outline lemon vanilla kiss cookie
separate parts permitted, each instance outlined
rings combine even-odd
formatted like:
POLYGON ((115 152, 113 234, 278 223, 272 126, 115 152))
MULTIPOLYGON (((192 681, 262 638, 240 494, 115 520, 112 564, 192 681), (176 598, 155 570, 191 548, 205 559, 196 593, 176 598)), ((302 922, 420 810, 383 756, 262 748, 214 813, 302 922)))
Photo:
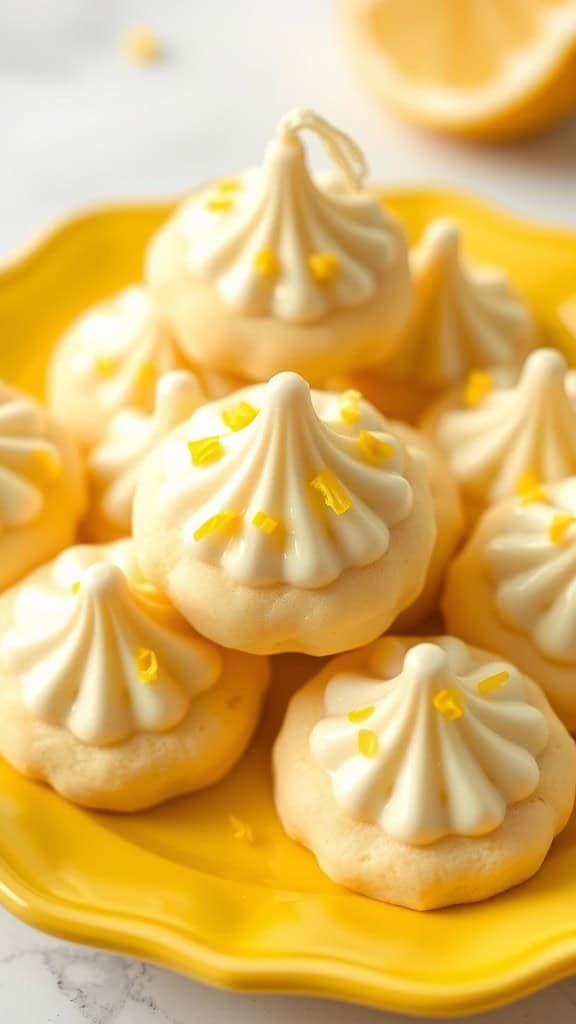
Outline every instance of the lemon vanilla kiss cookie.
POLYGON ((535 485, 521 496, 493 506, 483 514, 474 533, 449 571, 443 604, 448 628, 473 643, 489 646, 534 676, 544 689, 560 717, 573 732, 576 728, 576 476, 553 485, 535 485))
POLYGON ((456 389, 432 407, 422 421, 422 428, 442 449, 459 484, 470 520, 474 521, 484 507, 507 497, 529 491, 538 483, 557 481, 576 472, 576 373, 568 369, 563 354, 553 349, 543 348, 531 353, 519 375, 498 371, 472 374, 466 385, 456 389))
POLYGON ((48 406, 55 417, 82 446, 90 447, 100 440, 111 417, 126 407, 149 412, 153 406, 156 382, 159 376, 186 363, 166 328, 158 320, 146 289, 135 284, 85 312, 68 329, 57 344, 50 362, 47 384, 48 406))
POLYGON ((534 345, 535 329, 531 314, 526 304, 510 285, 503 271, 490 267, 470 265, 462 257, 460 231, 457 225, 447 220, 435 220, 428 225, 419 244, 409 254, 416 290, 415 310, 404 330, 398 347, 377 369, 352 375, 347 382, 348 386, 357 387, 386 414, 413 422, 440 392, 466 378, 468 371, 497 368, 518 368, 534 345))
POLYGON ((139 561, 152 582, 166 593, 189 622, 203 634, 224 645, 256 653, 299 651, 321 655, 360 645, 377 636, 422 590, 435 539, 434 511, 426 466, 389 431, 365 430, 350 435, 322 420, 314 407, 308 384, 296 373, 277 374, 259 393, 259 406, 230 395, 230 406, 216 409, 220 430, 216 434, 210 405, 204 406, 155 448, 142 467, 134 507, 134 534, 139 561))
POLYGON ((221 649, 195 634, 159 592, 144 580, 136 564, 130 540, 107 546, 82 546, 71 548, 0 598, 0 753, 21 773, 46 782, 70 800, 89 807, 117 811, 135 811, 212 784, 227 773, 243 753, 257 724, 268 675, 267 660, 221 649))
POLYGON ((449 636, 430 640, 387 637, 366 648, 333 660, 292 698, 274 750, 275 798, 278 812, 287 834, 313 851, 322 870, 336 882, 373 898, 419 910, 477 901, 497 894, 531 877, 541 865, 556 834, 566 826, 573 806, 576 781, 576 747, 537 685, 509 664, 449 636))
POLYGON ((367 167, 362 153, 349 137, 310 111, 297 110, 283 117, 260 167, 200 190, 187 199, 153 239, 147 255, 147 281, 163 319, 169 324, 184 351, 194 363, 255 380, 264 380, 283 369, 300 372, 313 382, 321 382, 329 375, 380 362, 393 350, 412 306, 413 294, 405 240, 401 228, 383 209, 378 197, 365 187, 367 167), (338 173, 314 177, 308 168, 300 135, 309 129, 323 141, 338 173))
MULTIPOLYGON (((312 406, 320 420, 332 430, 357 439, 359 444, 365 442, 370 433, 392 433, 410 451, 411 455, 425 465, 428 476, 436 525, 436 538, 424 585, 416 600, 400 614, 394 625, 395 631, 405 631, 415 626, 437 609, 444 572, 463 534, 464 520, 458 486, 442 454, 432 441, 420 431, 402 422, 389 421, 356 390, 335 392, 313 389, 311 393, 312 406)), ((266 399, 267 385, 259 384, 244 388, 225 398, 204 405, 195 415, 195 429, 208 437, 236 431, 247 426, 266 399)))
POLYGON ((77 523, 84 508, 84 490, 80 458, 74 444, 62 430, 54 424, 41 405, 32 398, 0 381, 0 590, 7 587, 40 563, 50 558, 74 540, 77 523))

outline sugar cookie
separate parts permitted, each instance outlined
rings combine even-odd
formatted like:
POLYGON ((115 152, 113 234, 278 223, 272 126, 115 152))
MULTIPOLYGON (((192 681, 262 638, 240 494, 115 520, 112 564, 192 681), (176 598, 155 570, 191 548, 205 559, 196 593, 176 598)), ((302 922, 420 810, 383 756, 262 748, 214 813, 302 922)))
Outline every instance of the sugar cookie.
POLYGON ((573 806, 576 783, 576 746, 549 706, 539 687, 509 664, 449 636, 430 640, 387 637, 368 647, 333 660, 292 698, 274 750, 275 798, 278 812, 287 834, 312 850, 324 872, 337 882, 373 898, 420 910, 483 900, 531 877, 541 865, 556 834, 566 826, 573 806))
POLYGON ((72 802, 104 810, 135 811, 212 784, 231 769, 245 749, 256 726, 267 681, 267 660, 219 649, 193 632, 162 595, 144 580, 136 564, 130 540, 107 546, 72 547, 0 598, 0 752, 20 773, 45 781, 72 802))

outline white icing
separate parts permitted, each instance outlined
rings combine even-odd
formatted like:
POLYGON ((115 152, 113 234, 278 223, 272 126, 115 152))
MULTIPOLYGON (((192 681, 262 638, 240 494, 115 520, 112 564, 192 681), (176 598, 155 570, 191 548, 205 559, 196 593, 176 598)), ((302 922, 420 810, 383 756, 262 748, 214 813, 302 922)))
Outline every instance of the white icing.
MULTIPOLYGON (((388 430, 388 421, 372 404, 362 397, 358 391, 330 391, 311 389, 310 394, 313 407, 320 420, 331 429, 341 434, 357 437, 360 431, 383 432, 388 430), (357 408, 357 418, 346 411, 357 408)), ((258 411, 266 400, 268 383, 250 385, 229 394, 224 398, 206 403, 194 413, 194 434, 200 436, 213 436, 231 432, 223 417, 226 412, 244 401, 258 411)))
POLYGON ((97 391, 104 414, 128 407, 147 408, 151 406, 157 377, 179 366, 182 362, 168 333, 158 322, 147 291, 142 286, 132 286, 120 292, 113 298, 96 306, 85 314, 73 325, 74 349, 71 371, 79 387, 97 391))
POLYGON ((459 227, 448 220, 436 220, 429 224, 420 243, 410 254, 410 261, 417 288, 417 309, 404 334, 401 346, 385 364, 386 375, 405 380, 418 381, 432 388, 437 388, 462 379, 471 369, 518 366, 532 345, 533 327, 531 315, 526 305, 510 286, 504 273, 495 268, 466 265, 462 257, 459 227))
POLYGON ((180 527, 187 550, 201 561, 220 566, 234 579, 249 586, 260 587, 284 583, 315 590, 335 580, 348 568, 372 564, 387 552, 392 528, 409 516, 413 502, 412 487, 404 475, 406 454, 399 441, 392 435, 374 432, 374 437, 388 447, 386 460, 380 465, 369 464, 361 457, 358 438, 343 436, 321 422, 313 409, 308 385, 299 375, 287 372, 275 376, 262 390, 259 410, 249 425, 232 433, 221 432, 222 457, 207 465, 193 466, 187 443, 205 437, 207 406, 194 414, 184 429, 166 442, 163 453, 164 481, 160 489, 162 512, 168 522, 180 527), (327 507, 312 481, 325 470, 333 473, 348 494, 352 506, 341 515, 327 507), (219 530, 197 540, 194 535, 203 524, 226 510, 238 515, 233 530, 219 530), (252 523, 258 512, 264 512, 278 522, 278 529, 268 535, 252 523))
POLYGON ((183 370, 176 370, 161 377, 156 387, 154 410, 149 414, 131 410, 121 411, 113 417, 101 443, 91 451, 88 461, 89 472, 100 493, 98 499, 105 519, 125 532, 130 531, 133 500, 142 461, 154 445, 191 414, 203 401, 205 397, 196 377, 193 373, 183 370))
POLYGON ((58 447, 45 437, 45 419, 39 406, 24 395, 12 390, 0 382, 0 530, 24 526, 36 520, 44 510, 46 487, 63 466, 58 447))
POLYGON ((548 500, 514 504, 507 514, 501 530, 488 544, 485 553, 486 564, 495 584, 495 601, 500 616, 507 625, 529 637, 543 656, 560 662, 572 664, 576 662, 576 527, 569 524, 557 544, 551 537, 550 528, 558 515, 576 516, 576 476, 546 490, 548 500))
POLYGON ((546 745, 549 731, 542 711, 527 703, 521 678, 513 667, 503 662, 478 661, 462 642, 449 637, 420 643, 407 650, 412 642, 386 638, 378 644, 369 673, 353 670, 333 676, 324 696, 326 718, 319 721, 309 737, 312 756, 330 775, 336 804, 355 818, 375 824, 393 839, 411 845, 430 845, 447 836, 481 836, 499 828, 509 806, 532 795, 540 781, 537 757, 546 745), (463 713, 457 720, 445 717, 434 704, 435 696, 447 689, 457 694, 463 713), (359 730, 370 730, 377 738, 377 751, 370 758, 359 753, 359 730), (479 682, 505 670, 508 681, 485 697, 477 689, 479 682), (348 713, 364 709, 374 709, 362 722, 350 721, 348 713))
POLYGON ((398 234, 384 213, 378 200, 362 189, 367 169, 361 152, 347 136, 310 111, 295 111, 280 120, 274 140, 268 146, 262 166, 242 175, 234 192, 204 192, 185 203, 177 222, 186 239, 187 265, 191 273, 214 284, 224 304, 252 316, 270 315, 286 321, 313 322, 322 319, 335 310, 353 308, 369 301, 378 289, 383 273, 395 263, 399 254, 398 234), (341 173, 336 177, 311 177, 299 135, 306 128, 320 136, 341 173), (316 253, 334 253, 340 266, 329 284, 318 284, 309 269, 309 257, 316 253), (255 262, 261 252, 273 253, 277 273, 255 273, 255 262), (223 199, 230 205, 224 210, 211 209, 209 203, 223 199))
POLYGON ((566 360, 557 350, 539 349, 529 356, 516 384, 509 387, 495 387, 476 406, 448 411, 442 415, 436 429, 436 437, 448 456, 452 469, 466 493, 486 502, 494 502, 513 494, 522 475, 530 470, 543 482, 558 480, 576 471, 576 409, 567 392, 566 360))
POLYGON ((211 687, 220 674, 220 657, 214 646, 191 634, 174 612, 170 618, 163 607, 140 590, 141 577, 133 581, 124 573, 133 560, 130 541, 108 547, 72 547, 54 562, 48 579, 23 583, 14 602, 12 627, 2 637, 0 650, 5 669, 21 679, 24 704, 35 717, 70 731, 78 740, 94 746, 118 742, 137 732, 160 732, 176 726, 185 716, 194 698, 211 687), (157 659, 157 679, 144 683, 137 672, 136 653, 141 649, 153 651, 157 659))

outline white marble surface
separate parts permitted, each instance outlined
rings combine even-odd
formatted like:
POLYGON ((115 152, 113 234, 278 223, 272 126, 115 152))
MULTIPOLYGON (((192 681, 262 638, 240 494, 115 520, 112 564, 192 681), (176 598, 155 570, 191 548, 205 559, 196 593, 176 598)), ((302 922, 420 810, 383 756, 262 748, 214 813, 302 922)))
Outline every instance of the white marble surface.
MULTIPOLYGON (((437 139, 405 126, 379 111, 361 92, 340 53, 328 0, 47 0, 0 0, 0 257, 8 256, 59 216, 85 204, 117 198, 175 193, 214 173, 226 173, 256 159, 275 120, 287 107, 312 105, 354 133, 366 147, 375 177, 390 183, 425 182, 456 185, 474 191, 528 215, 576 224, 576 119, 549 134, 517 146, 480 148, 437 139), (154 28, 165 44, 166 59, 150 68, 129 65, 118 50, 120 32, 139 23, 154 28)), ((150 966, 58 942, 30 930, 0 910, 0 1021, 21 1024, 229 1024, 287 1024, 305 1015, 311 1024, 387 1024, 402 1018, 324 1002, 220 993, 150 966)), ((558 1024, 573 1024, 576 1017, 576 978, 505 1010, 474 1018, 477 1024, 538 1024, 549 1019, 558 1024)))

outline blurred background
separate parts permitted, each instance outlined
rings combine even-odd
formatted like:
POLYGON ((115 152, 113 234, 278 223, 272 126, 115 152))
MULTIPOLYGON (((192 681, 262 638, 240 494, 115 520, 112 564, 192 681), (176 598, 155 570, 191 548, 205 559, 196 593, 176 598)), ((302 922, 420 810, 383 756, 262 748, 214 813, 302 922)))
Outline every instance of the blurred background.
POLYGON ((554 120, 560 106, 570 106, 576 97, 576 64, 564 67, 569 41, 576 53, 576 3, 567 0, 265 0, 0 0, 0 259, 16 251, 56 219, 89 203, 181 193, 200 180, 257 162, 278 117, 292 106, 310 105, 352 134, 366 150, 373 177, 389 185, 430 183, 470 190, 523 214, 576 225, 576 118, 573 113, 545 131, 512 142, 505 139, 522 128, 526 110, 545 110, 539 120, 554 120), (442 109, 458 114, 457 130, 483 138, 461 141, 391 114, 382 99, 443 130, 442 109), (478 128, 478 105, 486 100, 490 109, 478 128), (429 81, 445 86, 443 75, 451 88, 436 96, 429 81), (484 141, 501 133, 506 141, 484 141))

